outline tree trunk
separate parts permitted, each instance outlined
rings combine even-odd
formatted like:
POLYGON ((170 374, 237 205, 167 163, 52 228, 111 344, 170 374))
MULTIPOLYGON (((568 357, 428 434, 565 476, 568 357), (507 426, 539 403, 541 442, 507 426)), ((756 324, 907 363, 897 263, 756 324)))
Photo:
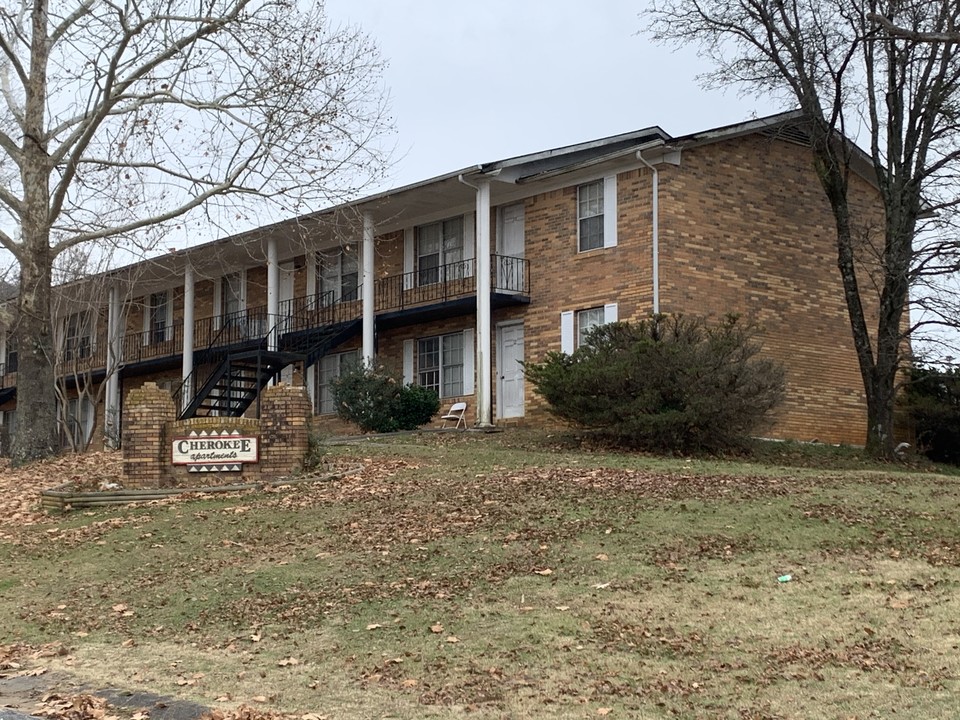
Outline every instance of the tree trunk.
POLYGON ((896 369, 891 373, 874 372, 869 380, 865 382, 867 398, 867 439, 865 449, 871 456, 888 459, 893 459, 893 440, 894 406, 896 369))
POLYGON ((12 447, 11 458, 16 465, 53 455, 59 448, 54 387, 54 341, 51 319, 51 270, 47 243, 30 238, 34 250, 26 254, 20 268, 21 274, 18 310, 19 363, 17 381, 17 429, 12 447))
POLYGON ((23 198, 20 219, 21 231, 19 316, 18 320, 19 358, 17 393, 17 430, 12 447, 11 459, 17 464, 54 455, 59 448, 54 381, 54 341, 52 325, 52 255, 50 247, 50 178, 52 166, 48 151, 48 139, 45 123, 49 50, 47 0, 34 0, 31 15, 30 63, 24 108, 20 171, 23 185, 23 198))

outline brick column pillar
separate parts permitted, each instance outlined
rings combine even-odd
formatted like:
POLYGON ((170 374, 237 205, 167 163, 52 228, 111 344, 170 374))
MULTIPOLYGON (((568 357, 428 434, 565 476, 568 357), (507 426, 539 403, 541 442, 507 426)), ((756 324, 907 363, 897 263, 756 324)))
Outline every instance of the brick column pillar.
POLYGON ((124 483, 128 488, 156 488, 166 484, 170 449, 166 444, 166 424, 176 418, 176 410, 170 393, 158 387, 155 382, 149 382, 130 392, 125 404, 123 416, 122 444, 124 483))
POLYGON ((304 387, 281 383, 265 390, 261 397, 260 422, 261 433, 260 448, 260 465, 261 477, 265 481, 288 475, 302 468, 308 448, 309 420, 312 416, 310 399, 304 387))

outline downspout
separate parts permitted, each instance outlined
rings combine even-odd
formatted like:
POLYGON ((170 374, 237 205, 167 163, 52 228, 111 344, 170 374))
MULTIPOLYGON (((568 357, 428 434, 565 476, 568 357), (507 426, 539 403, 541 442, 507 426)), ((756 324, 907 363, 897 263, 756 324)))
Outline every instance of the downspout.
POLYGON ((660 312, 659 252, 659 172, 656 167, 644 158, 641 150, 637 150, 636 158, 652 171, 652 274, 653 296, 653 314, 657 316, 660 312))

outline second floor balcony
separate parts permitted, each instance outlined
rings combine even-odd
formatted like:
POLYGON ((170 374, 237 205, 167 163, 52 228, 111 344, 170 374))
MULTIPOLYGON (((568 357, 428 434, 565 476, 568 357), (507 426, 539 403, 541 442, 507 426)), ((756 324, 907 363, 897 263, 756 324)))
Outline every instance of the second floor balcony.
MULTIPOLYGON (((277 315, 271 315, 264 304, 239 311, 195 320, 193 330, 193 349, 201 362, 204 353, 273 340, 278 344, 285 338, 362 319, 361 289, 337 297, 330 291, 280 301, 277 315)), ((457 262, 384 277, 375 281, 374 302, 377 321, 389 322, 390 326, 426 321, 432 318, 469 313, 476 305, 476 260, 468 259, 457 262)), ((172 366, 184 351, 184 330, 182 322, 127 333, 117 341, 116 354, 122 367, 172 366)), ((71 337, 61 341, 58 363, 61 376, 104 373, 108 364, 108 342, 104 336, 92 337, 71 337)), ((494 254, 491 258, 491 295, 495 305, 521 303, 529 301, 529 260, 494 254)), ((15 368, 0 364, 0 388, 16 386, 15 368)))

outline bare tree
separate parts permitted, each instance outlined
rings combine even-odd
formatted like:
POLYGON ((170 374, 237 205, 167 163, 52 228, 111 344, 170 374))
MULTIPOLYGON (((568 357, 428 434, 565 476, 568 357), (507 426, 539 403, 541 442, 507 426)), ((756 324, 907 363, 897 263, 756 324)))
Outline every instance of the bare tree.
POLYGON ((914 32, 937 34, 957 27, 960 5, 954 0, 665 0, 648 10, 653 37, 666 42, 696 43, 717 67, 707 80, 721 84, 737 84, 754 93, 778 95, 801 110, 811 143, 815 170, 832 209, 837 233, 837 261, 867 403, 867 449, 879 455, 892 457, 894 404, 898 371, 909 347, 908 295, 911 285, 957 269, 957 247, 942 226, 952 220, 958 199, 957 169, 960 158, 960 128, 955 115, 960 96, 960 58, 955 45, 892 36, 870 19, 877 14, 914 32), (883 211, 880 232, 872 232, 858 204, 851 172, 861 160, 875 176, 883 211), (847 138, 862 132, 869 149, 864 156, 847 138), (919 232, 936 231, 928 242, 915 244, 919 232))
POLYGON ((878 25, 891 36, 920 42, 943 43, 960 43, 960 31, 951 26, 942 31, 935 32, 912 29, 894 24, 891 19, 878 13, 868 13, 867 18, 878 25))
POLYGON ((271 209, 256 212, 283 217, 351 196, 384 169, 384 154, 377 140, 387 127, 379 54, 368 38, 353 28, 329 26, 321 2, 286 0, 22 0, 0 7, 0 92, 7 109, 0 119, 0 205, 8 221, 0 226, 0 244, 15 256, 19 269, 20 372, 18 386, 19 430, 12 453, 18 463, 55 452, 57 445, 54 387, 54 335, 51 319, 51 281, 54 259, 69 248, 95 242, 120 244, 138 253, 151 249, 140 234, 151 228, 172 228, 198 210, 212 224, 249 212, 251 198, 268 199, 271 209))

